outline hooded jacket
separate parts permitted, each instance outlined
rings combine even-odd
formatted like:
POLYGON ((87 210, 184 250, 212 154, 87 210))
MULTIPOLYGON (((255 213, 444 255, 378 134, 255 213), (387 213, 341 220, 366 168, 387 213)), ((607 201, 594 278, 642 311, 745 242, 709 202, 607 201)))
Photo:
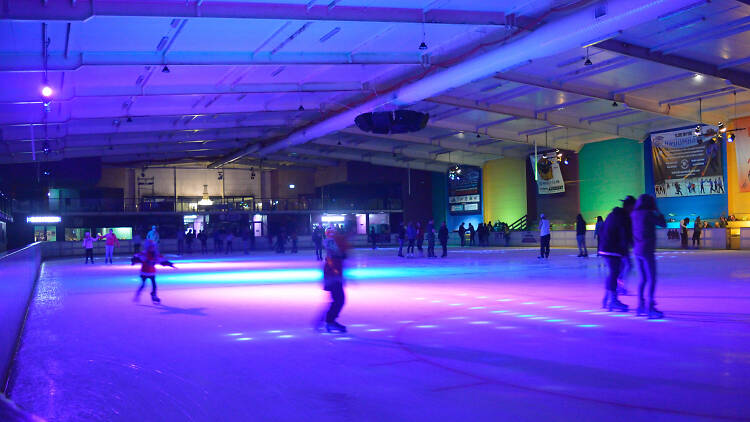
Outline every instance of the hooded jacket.
POLYGON ((600 237, 599 253, 602 255, 621 256, 628 256, 629 249, 632 244, 632 225, 630 217, 623 208, 615 207, 607 217, 603 225, 600 237))
POLYGON ((656 211, 648 210, 635 210, 631 213, 632 227, 632 233, 634 245, 633 250, 634 255, 643 257, 653 255, 655 251, 656 241, 656 226, 666 227, 666 221, 664 216, 656 211))

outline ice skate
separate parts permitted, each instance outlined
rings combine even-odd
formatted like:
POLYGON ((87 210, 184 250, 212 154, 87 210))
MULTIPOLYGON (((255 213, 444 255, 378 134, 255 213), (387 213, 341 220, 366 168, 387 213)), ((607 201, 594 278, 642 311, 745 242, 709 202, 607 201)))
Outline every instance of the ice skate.
POLYGON ((607 309, 608 307, 609 297, 609 293, 606 293, 603 299, 602 304, 602 309, 607 309))
POLYGON ((647 315, 647 311, 645 303, 642 299, 639 303, 638 307, 636 312, 637 316, 645 316, 647 315))
POLYGON ((334 321, 335 322, 326 323, 326 331, 330 333, 335 332, 342 333, 346 333, 347 331, 346 327, 343 325, 339 323, 334 321))
POLYGON ((616 298, 614 298, 609 302, 608 309, 610 311, 627 312, 629 309, 628 305, 625 304, 620 301, 616 298))
POLYGON ((160 298, 154 293, 152 293, 151 296, 152 302, 155 304, 160 304, 160 298))
POLYGON ((652 304, 648 312, 648 319, 660 319, 664 318, 664 313, 660 311, 655 308, 654 304, 652 304))

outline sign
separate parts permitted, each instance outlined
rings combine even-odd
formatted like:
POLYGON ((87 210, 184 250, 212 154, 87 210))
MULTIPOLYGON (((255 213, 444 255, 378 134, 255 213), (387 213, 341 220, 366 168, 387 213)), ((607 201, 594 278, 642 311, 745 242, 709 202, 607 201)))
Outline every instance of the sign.
MULTIPOLYGON (((711 141, 711 135, 699 137, 695 135, 693 128, 676 130, 651 134, 655 192, 657 197, 674 197, 725 194, 725 184, 723 173, 721 140, 717 141, 711 141)), ((703 126, 704 133, 715 131, 717 127, 703 126)))
MULTIPOLYGON (((531 154, 530 159, 532 168, 536 168, 537 180, 537 189, 539 195, 561 193, 565 192, 565 186, 557 157, 553 155, 550 159, 541 154, 536 156, 537 160, 535 163, 535 156, 531 154)), ((549 152, 546 154, 554 154, 549 152)))
POLYGON ((461 178, 456 180, 451 180, 448 176, 448 200, 450 215, 481 214, 482 210, 481 204, 482 200, 481 195, 481 170, 479 167, 467 166, 462 166, 461 178))
POLYGON ((750 136, 748 136, 749 129, 735 132, 736 137, 735 146, 737 164, 739 191, 742 192, 750 192, 750 136))

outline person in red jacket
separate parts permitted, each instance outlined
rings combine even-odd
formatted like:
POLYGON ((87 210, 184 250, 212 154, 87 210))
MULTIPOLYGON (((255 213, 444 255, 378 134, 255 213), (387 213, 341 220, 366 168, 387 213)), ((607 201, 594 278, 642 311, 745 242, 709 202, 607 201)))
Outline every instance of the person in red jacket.
POLYGON ((140 286, 135 294, 134 301, 138 302, 140 294, 144 287, 147 279, 151 280, 152 289, 151 296, 153 302, 157 304, 161 302, 157 295, 157 288, 155 279, 156 271, 156 265, 169 266, 174 268, 173 264, 160 255, 153 240, 146 240, 144 243, 144 248, 142 252, 136 254, 132 257, 131 264, 141 263, 140 277, 142 281, 140 286))
POLYGON ((108 263, 113 263, 113 256, 114 248, 119 246, 119 241, 116 235, 114 234, 113 229, 109 229, 109 231, 107 234, 98 236, 98 240, 105 240, 105 263, 110 262, 108 263))

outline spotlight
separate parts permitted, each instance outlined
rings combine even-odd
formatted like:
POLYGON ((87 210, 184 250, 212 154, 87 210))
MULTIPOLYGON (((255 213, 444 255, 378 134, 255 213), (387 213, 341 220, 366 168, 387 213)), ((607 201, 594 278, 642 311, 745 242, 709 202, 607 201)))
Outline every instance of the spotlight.
POLYGON ((563 165, 568 165, 569 163, 568 159, 566 157, 563 162, 565 164, 563 165))
POLYGON ((701 126, 699 124, 694 130, 694 132, 693 132, 695 136, 700 136, 702 132, 701 126))
POLYGON ((728 130, 727 129, 723 123, 724 122, 718 122, 717 126, 718 128, 718 132, 723 133, 724 133, 728 130))
POLYGON ((448 174, 449 180, 454 181, 460 180, 462 175, 462 170, 460 166, 456 164, 448 170, 448 174))
POLYGON ((735 136, 732 132, 731 134, 729 134, 727 138, 727 142, 730 143, 734 142, 735 138, 735 136))
POLYGON ((618 107, 619 104, 615 101, 613 101, 612 106, 613 107, 618 107))
POLYGON ((715 136, 714 135, 711 139, 711 141, 715 143, 717 141, 717 137, 715 136))
POLYGON ((50 153, 50 149, 49 145, 47 141, 45 141, 43 145, 43 152, 46 156, 47 155, 50 153))
POLYGON ((170 70, 167 65, 164 65, 164 66, 161 71, 163 73, 170 73, 170 70))
POLYGON ((423 41, 422 41, 418 48, 420 50, 427 50, 428 48, 427 44, 423 41))
POLYGON ((52 96, 53 92, 52 88, 48 86, 44 86, 42 89, 41 94, 42 92, 42 96, 48 98, 52 96))
POLYGON ((594 64, 592 62, 588 56, 584 62, 585 67, 586 66, 590 66, 594 64))
POLYGON ((300 105, 298 108, 298 111, 303 111, 306 109, 302 106, 304 105, 300 105))

